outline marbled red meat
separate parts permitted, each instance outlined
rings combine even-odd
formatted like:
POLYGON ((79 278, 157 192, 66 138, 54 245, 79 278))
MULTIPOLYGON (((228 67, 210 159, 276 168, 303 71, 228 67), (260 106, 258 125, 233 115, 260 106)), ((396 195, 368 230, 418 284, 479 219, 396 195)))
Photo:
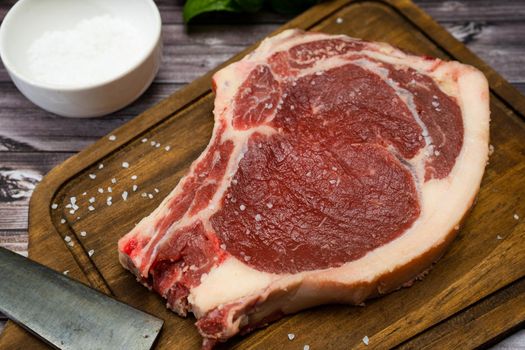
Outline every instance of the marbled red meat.
POLYGON ((331 302, 360 303, 367 297, 387 292, 414 278, 440 256, 457 231, 457 226, 472 203, 482 176, 488 152, 488 90, 486 80, 480 72, 470 66, 410 55, 385 44, 367 42, 351 38, 290 30, 265 41, 252 54, 216 73, 213 82, 215 93, 215 128, 210 144, 173 191, 153 213, 144 219, 119 242, 120 261, 143 282, 167 299, 169 308, 184 316, 191 310, 198 319, 197 326, 209 347, 238 333, 252 330, 284 315, 310 306, 331 302))

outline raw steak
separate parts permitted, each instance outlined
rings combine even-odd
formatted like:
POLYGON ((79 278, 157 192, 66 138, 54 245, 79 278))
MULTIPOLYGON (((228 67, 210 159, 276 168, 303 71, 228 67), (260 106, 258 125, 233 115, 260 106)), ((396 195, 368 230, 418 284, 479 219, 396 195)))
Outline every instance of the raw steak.
POLYGON ((253 53, 216 73, 212 81, 215 92, 215 128, 209 145, 172 192, 152 214, 145 218, 119 242, 120 261, 144 283, 166 298, 168 307, 183 316, 192 311, 198 320, 196 324, 207 347, 270 322, 285 314, 323 303, 343 303, 358 304, 369 297, 389 292, 412 280, 437 260, 454 237, 478 190, 488 155, 489 122, 488 89, 485 77, 476 69, 460 63, 410 55, 383 43, 371 43, 347 37, 288 30, 263 42, 253 53))

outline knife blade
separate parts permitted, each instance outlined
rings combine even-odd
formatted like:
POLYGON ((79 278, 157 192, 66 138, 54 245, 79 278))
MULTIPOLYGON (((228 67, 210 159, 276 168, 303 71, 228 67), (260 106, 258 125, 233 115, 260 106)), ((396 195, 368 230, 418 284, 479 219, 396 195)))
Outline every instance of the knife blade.
POLYGON ((124 349, 129 350, 142 350, 151 348, 163 324, 162 320, 115 300, 64 275, 0 247, 0 311, 9 318, 40 337, 55 348, 66 350, 124 349))

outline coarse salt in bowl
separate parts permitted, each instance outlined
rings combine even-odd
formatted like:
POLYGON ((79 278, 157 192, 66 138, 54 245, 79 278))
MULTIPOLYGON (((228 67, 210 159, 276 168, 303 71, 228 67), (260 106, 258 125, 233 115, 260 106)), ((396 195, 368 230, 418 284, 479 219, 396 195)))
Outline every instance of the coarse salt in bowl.
POLYGON ((161 59, 161 21, 159 12, 152 0, 84 0, 80 1, 62 0, 19 0, 6 15, 0 28, 0 56, 13 82, 26 97, 42 108, 57 114, 70 117, 92 117, 105 115, 125 107, 141 95, 151 83, 158 71, 161 59))

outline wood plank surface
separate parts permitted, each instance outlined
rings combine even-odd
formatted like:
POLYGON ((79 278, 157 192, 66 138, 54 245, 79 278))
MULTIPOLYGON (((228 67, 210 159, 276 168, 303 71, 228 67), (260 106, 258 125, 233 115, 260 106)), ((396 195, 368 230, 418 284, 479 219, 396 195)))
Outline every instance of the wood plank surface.
MULTIPOLYGON (((181 16, 181 3, 174 0, 158 1, 163 20, 164 60, 162 68, 152 87, 134 104, 105 118, 81 120, 61 118, 41 110, 22 97, 9 80, 0 64, 0 158, 0 245, 7 246, 23 253, 27 253, 27 214, 28 198, 36 182, 53 167, 129 120, 142 111, 166 97, 192 80, 208 71, 254 42, 262 38, 291 17, 268 13, 246 16, 218 15, 209 16, 188 28, 183 27, 181 16)), ((498 1, 454 1, 422 0, 415 2, 431 14, 447 29, 519 89, 525 93, 525 43, 522 36, 525 31, 525 1, 498 1)), ((14 1, 10 0, 0 3, 0 20, 14 1)))

